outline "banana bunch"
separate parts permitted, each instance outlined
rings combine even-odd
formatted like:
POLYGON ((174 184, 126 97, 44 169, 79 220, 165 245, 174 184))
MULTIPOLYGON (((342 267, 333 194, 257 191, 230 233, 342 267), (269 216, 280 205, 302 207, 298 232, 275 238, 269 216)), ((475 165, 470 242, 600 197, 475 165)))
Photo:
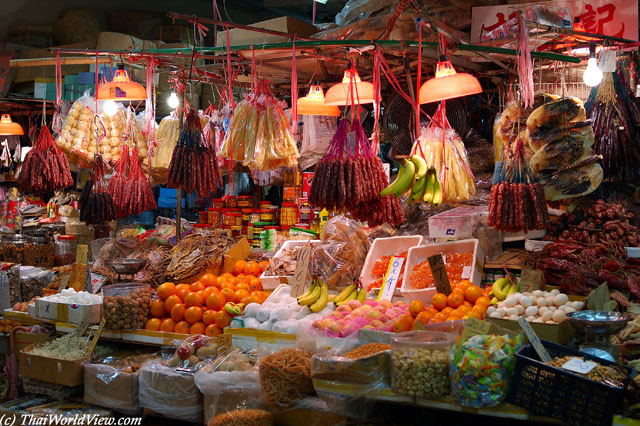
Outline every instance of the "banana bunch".
POLYGON ((311 311, 315 313, 320 311, 325 308, 329 300, 328 288, 324 282, 314 279, 306 292, 297 298, 297 301, 300 306, 308 306, 311 311))
POLYGON ((435 168, 428 168, 424 159, 418 155, 414 155, 409 159, 403 159, 399 166, 399 171, 396 180, 381 191, 380 196, 384 196, 393 195, 397 198, 411 190, 408 200, 408 204, 412 204, 416 202, 433 203, 437 208, 442 202, 443 198, 443 191, 437 176, 435 168))
POLYGON ((351 284, 340 292, 335 298, 332 302, 337 306, 346 305, 350 300, 357 300, 362 303, 366 300, 366 290, 363 288, 359 289, 355 284, 351 284))
POLYGON ((509 277, 504 277, 506 278, 501 278, 495 281, 492 287, 491 296, 493 296, 491 303, 496 304, 506 299, 510 295, 520 290, 517 282, 513 284, 509 277))

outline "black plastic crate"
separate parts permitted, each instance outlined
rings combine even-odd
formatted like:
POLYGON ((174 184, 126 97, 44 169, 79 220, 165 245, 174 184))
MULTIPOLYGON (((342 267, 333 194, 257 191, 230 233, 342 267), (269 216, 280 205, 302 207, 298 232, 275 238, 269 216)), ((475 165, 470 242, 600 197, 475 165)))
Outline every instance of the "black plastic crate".
MULTIPOLYGON (((560 420, 569 425, 584 426, 611 426, 612 417, 620 399, 624 394, 627 382, 622 389, 600 383, 566 370, 548 365, 542 362, 531 345, 525 345, 516 352, 517 361, 509 401, 513 404, 525 408, 535 415, 550 417, 560 420)), ((616 364, 570 348, 547 341, 541 340, 551 357, 578 356, 595 361, 602 365, 616 365, 616 364)), ((629 372, 631 376, 633 369, 623 366, 629 372)))

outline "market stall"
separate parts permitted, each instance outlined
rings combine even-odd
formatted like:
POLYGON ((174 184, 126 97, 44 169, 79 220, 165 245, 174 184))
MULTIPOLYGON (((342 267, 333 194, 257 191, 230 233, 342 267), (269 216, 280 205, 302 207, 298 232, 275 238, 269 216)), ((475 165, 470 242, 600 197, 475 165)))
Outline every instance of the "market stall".
MULTIPOLYGON (((437 10, 434 2, 403 0, 390 5, 350 0, 329 29, 300 23, 298 30, 247 25, 170 12, 170 19, 188 24, 190 45, 174 47, 138 42, 134 48, 108 48, 106 33, 95 48, 50 48, 56 60, 12 60, 11 67, 55 67, 53 110, 43 106, 40 125, 4 114, 0 123, 3 145, 1 195, 0 333, 3 373, 0 377, 0 413, 16 416, 146 416, 217 425, 329 424, 352 420, 366 421, 382 403, 546 423, 581 425, 635 424, 638 418, 640 255, 636 133, 640 126, 640 106, 636 93, 638 61, 637 45, 619 35, 588 33, 569 7, 522 6, 506 21, 478 37, 463 30, 470 25, 456 6, 437 10), (93 63, 93 72, 68 73, 67 65, 93 63), (64 95, 78 80, 87 82, 77 96, 64 95), (573 66, 586 68, 578 83, 571 81, 573 66), (201 102, 205 87, 211 92, 208 105, 201 102), (574 82, 583 91, 567 91, 574 82)), ((6 103, 14 117, 23 117, 19 108, 6 103)))

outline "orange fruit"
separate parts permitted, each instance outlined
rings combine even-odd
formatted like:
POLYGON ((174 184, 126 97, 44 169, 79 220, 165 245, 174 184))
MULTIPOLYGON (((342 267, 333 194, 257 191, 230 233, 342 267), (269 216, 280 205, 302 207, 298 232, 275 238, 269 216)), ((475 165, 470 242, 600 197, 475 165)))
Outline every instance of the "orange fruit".
POLYGON ((451 307, 448 306, 441 310, 441 313, 445 314, 446 316, 450 315, 453 311, 454 309, 451 307))
POLYGON ((166 332, 173 332, 175 327, 176 323, 173 319, 169 318, 164 320, 161 323, 160 330, 166 332))
POLYGON ((477 305, 481 305, 485 307, 486 308, 490 306, 491 302, 489 297, 484 295, 476 299, 475 303, 476 307, 477 305))
POLYGON ((187 295, 191 293, 191 292, 190 288, 182 288, 177 290, 176 295, 182 300, 180 301, 184 301, 187 295))
POLYGON ((202 317, 202 321, 205 325, 209 325, 215 323, 215 317, 216 311, 210 309, 203 312, 202 317))
POLYGON ((205 290, 201 290, 195 293, 202 298, 202 303, 203 305, 209 293, 206 292, 206 288, 205 290))
POLYGON ((199 280, 205 287, 211 287, 217 285, 218 277, 212 274, 207 273, 202 276, 199 280))
POLYGON ((483 296, 485 296, 489 297, 491 293, 492 289, 492 285, 491 285, 487 287, 483 290, 483 296))
POLYGON ((223 281, 223 282, 220 286, 220 290, 222 290, 226 288, 234 290, 235 288, 235 284, 231 281, 223 281))
POLYGON ((476 305, 470 310, 477 313, 483 318, 485 316, 487 307, 483 305, 476 305))
POLYGON ((437 314, 433 317, 432 322, 443 322, 447 320, 448 315, 442 312, 437 314))
POLYGON ((247 274, 241 273, 237 275, 236 274, 236 279, 243 280, 245 279, 246 275, 247 274))
POLYGON ((251 274, 247 274, 249 275, 245 275, 244 279, 247 283, 248 282, 253 279, 257 278, 257 277, 251 274))
POLYGON ((233 289, 229 288, 223 288, 220 292, 224 297, 227 302, 235 302, 235 292, 233 289))
POLYGON ((474 311, 471 311, 461 318, 463 319, 473 318, 478 319, 482 319, 482 317, 478 312, 474 311))
POLYGON ((201 320, 203 314, 202 309, 201 307, 197 306, 190 306, 184 313, 184 318, 188 323, 193 324, 201 320))
POLYGON ((251 295, 240 300, 240 304, 241 303, 245 304, 245 306, 249 304, 250 303, 261 303, 261 300, 255 296, 251 295))
POLYGON ((197 323, 192 324, 190 330, 190 334, 194 335, 197 334, 205 334, 206 327, 207 327, 204 323, 200 322, 195 322, 197 323))
POLYGON ((247 290, 243 289, 239 289, 235 291, 235 299, 236 301, 240 301, 245 298, 248 297, 249 297, 250 293, 247 290))
POLYGON ((269 262, 267 261, 263 261, 259 263, 259 265, 261 272, 263 272, 268 268, 269 264, 269 262))
POLYGON ((164 304, 166 313, 170 313, 172 308, 177 304, 182 303, 182 301, 179 296, 175 295, 170 295, 166 300, 164 304))
POLYGON ((453 308, 456 308, 463 304, 464 300, 464 296, 460 293, 456 292, 452 292, 447 298, 448 305, 453 308))
POLYGON ((167 313, 166 309, 165 308, 165 304, 166 303, 161 300, 155 300, 150 304, 150 309, 151 315, 157 318, 159 318, 164 317, 167 313))
POLYGON ((162 284, 157 288, 157 293, 160 300, 165 300, 176 292, 176 285, 170 282, 167 282, 162 284))
POLYGON ((176 286, 176 291, 178 291, 182 289, 186 289, 188 290, 190 289, 190 285, 189 284, 181 283, 176 286))
POLYGON ((465 314, 473 309, 471 308, 473 307, 464 304, 460 306, 454 311, 460 312, 461 314, 465 314))
POLYGON ((461 280, 458 284, 457 282, 456 288, 458 288, 462 290, 463 291, 465 291, 468 287, 473 286, 473 283, 468 280, 464 279, 466 280, 461 280))
POLYGON ((174 332, 184 334, 189 334, 190 330, 191 324, 185 321, 179 321, 175 326, 174 332))
POLYGON ((237 260, 239 261, 236 261, 233 267, 233 274, 236 275, 243 273, 245 273, 245 269, 248 265, 246 261, 242 260, 237 260))
POLYGON ((208 296, 206 300, 206 304, 207 308, 214 310, 219 310, 223 307, 226 302, 225 296, 220 292, 215 292, 208 296))
POLYGON ((159 331, 161 326, 162 322, 159 318, 151 318, 146 322, 145 327, 146 330, 159 331))
POLYGON ((210 337, 214 337, 222 333, 222 330, 215 324, 211 324, 206 327, 205 331, 205 335, 210 337))
POLYGON ((253 261, 249 261, 244 268, 244 273, 248 275, 253 275, 254 277, 260 275, 260 267, 257 262, 253 261))
POLYGON ((446 322, 460 320, 462 317, 458 315, 450 315, 446 320, 446 322))
POLYGON ((178 322, 183 320, 186 309, 185 305, 181 303, 174 305, 170 312, 171 317, 174 321, 178 322))
POLYGON ((416 316, 416 321, 418 321, 425 325, 429 323, 430 321, 434 316, 430 311, 426 310, 421 312, 416 316))
POLYGON ((216 313, 215 320, 215 324, 221 329, 222 329, 230 324, 232 318, 231 317, 226 311, 222 310, 216 313))
POLYGON ((436 293, 432 298, 431 302, 434 308, 439 309, 439 310, 445 308, 447 305, 447 297, 445 294, 441 293, 436 293))
POLYGON ((244 281, 238 282, 240 283, 235 284, 235 289, 238 290, 242 289, 248 291, 250 287, 248 283, 244 281))
POLYGON ((467 287, 464 294, 466 300, 473 303, 479 298, 483 296, 483 291, 480 287, 473 285, 467 287))
POLYGON ((184 300, 184 304, 188 307, 197 306, 202 306, 203 302, 203 298, 200 294, 193 292, 192 292, 188 294, 187 295, 184 300))
POLYGON ((194 282, 196 283, 191 284, 190 289, 193 292, 195 292, 206 289, 203 283, 199 281, 194 282))
POLYGON ((430 307, 426 308, 426 311, 431 313, 432 316, 435 316, 440 311, 433 306, 428 306, 430 307))
POLYGON ((424 304, 422 301, 418 300, 414 300, 410 302, 409 307, 409 313, 415 318, 418 314, 426 309, 424 304))
POLYGON ((263 291, 263 287, 259 278, 255 278, 250 281, 250 290, 253 291, 263 291))
POLYGON ((393 319, 392 324, 392 331, 398 333, 396 332, 401 332, 411 330, 414 320, 412 316, 408 314, 400 314, 393 319))
POLYGON ((204 291, 204 295, 203 300, 205 300, 205 302, 209 295, 213 294, 211 293, 219 292, 219 290, 215 287, 207 287, 204 291))

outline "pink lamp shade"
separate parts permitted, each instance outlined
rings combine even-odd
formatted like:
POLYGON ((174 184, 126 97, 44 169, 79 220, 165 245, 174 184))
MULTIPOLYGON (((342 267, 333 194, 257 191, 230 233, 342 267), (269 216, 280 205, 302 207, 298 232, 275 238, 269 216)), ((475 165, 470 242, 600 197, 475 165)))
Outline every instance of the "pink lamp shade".
POLYGON ((325 105, 325 96, 322 87, 318 85, 311 85, 308 95, 297 100, 297 107, 298 114, 305 115, 336 116, 340 116, 340 111, 337 106, 329 105, 325 105))
POLYGON ((373 84, 368 82, 362 82, 355 67, 345 71, 342 82, 334 85, 330 87, 325 96, 325 105, 343 106, 352 105, 373 103, 375 99, 373 84), (353 103, 351 98, 353 92, 353 103))
POLYGON ((435 77, 425 82, 421 87, 419 93, 419 98, 420 104, 435 102, 450 99, 481 93, 482 88, 477 78, 467 73, 457 73, 450 61, 440 61, 437 65, 435 77))

